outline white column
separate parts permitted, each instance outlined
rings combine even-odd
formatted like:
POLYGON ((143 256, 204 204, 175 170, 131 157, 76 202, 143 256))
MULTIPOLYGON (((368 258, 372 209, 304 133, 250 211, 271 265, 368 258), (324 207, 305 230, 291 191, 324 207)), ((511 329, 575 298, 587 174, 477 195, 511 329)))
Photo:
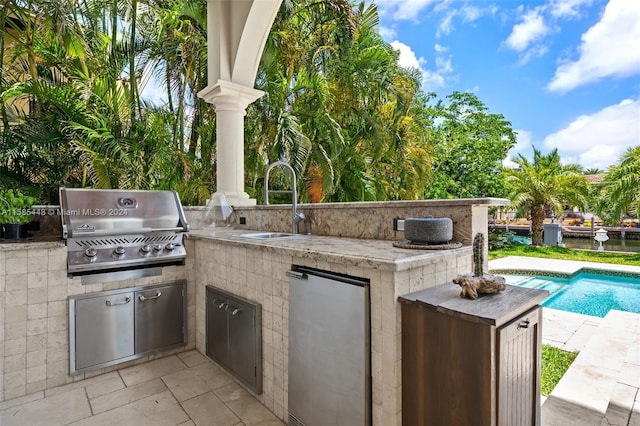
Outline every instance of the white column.
POLYGON ((244 206, 257 204, 255 199, 250 199, 248 194, 244 190, 244 119, 248 105, 264 95, 262 91, 226 81, 218 80, 214 85, 206 88, 197 95, 205 101, 214 105, 216 113, 216 142, 217 194, 223 193, 228 203, 233 206, 244 206))

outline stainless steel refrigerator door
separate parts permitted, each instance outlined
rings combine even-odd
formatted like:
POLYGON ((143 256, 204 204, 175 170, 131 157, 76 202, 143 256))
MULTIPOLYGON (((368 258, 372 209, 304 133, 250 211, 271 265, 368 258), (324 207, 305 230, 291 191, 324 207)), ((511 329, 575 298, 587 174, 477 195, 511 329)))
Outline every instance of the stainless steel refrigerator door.
POLYGON ((371 424, 370 359, 369 286, 349 284, 330 277, 322 277, 304 273, 304 278, 291 277, 289 291, 289 382, 288 388, 289 402, 289 423, 310 426, 351 426, 371 424))

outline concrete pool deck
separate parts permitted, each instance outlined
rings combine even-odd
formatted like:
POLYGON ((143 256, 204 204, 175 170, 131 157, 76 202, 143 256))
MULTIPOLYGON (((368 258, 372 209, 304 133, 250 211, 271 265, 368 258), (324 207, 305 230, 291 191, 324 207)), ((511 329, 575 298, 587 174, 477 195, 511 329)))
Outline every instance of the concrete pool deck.
MULTIPOLYGON (((543 307, 543 343, 570 351, 579 351, 579 355, 549 396, 542 403, 542 426, 602 425, 640 426, 640 314, 612 310, 603 318, 593 317, 543 307)), ((543 271, 571 275, 585 269, 640 274, 640 267, 550 259, 513 256, 489 261, 489 270, 493 273, 539 272, 543 271)))

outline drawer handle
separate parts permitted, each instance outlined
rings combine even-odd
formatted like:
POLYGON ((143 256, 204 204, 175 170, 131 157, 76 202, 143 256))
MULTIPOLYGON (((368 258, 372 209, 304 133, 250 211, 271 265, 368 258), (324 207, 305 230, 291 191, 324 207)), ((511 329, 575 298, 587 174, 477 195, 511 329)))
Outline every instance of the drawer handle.
POLYGON ((218 309, 222 309, 226 307, 227 305, 225 302, 217 299, 216 298, 213 302, 214 307, 216 304, 218 309))
POLYGON ((140 295, 139 298, 139 300, 143 302, 149 300, 151 300, 159 298, 159 297, 163 294, 159 291, 158 290, 155 296, 147 297, 143 296, 145 295, 140 295))
POLYGON ((523 321, 518 324, 518 328, 529 328, 530 322, 528 319, 523 321))
POLYGON ((127 296, 124 300, 123 302, 117 303, 113 303, 112 304, 111 299, 107 299, 105 303, 107 307, 108 306, 114 306, 128 304, 131 300, 131 298, 127 296))
POLYGON ((242 311, 242 309, 240 308, 236 308, 232 311, 231 315, 234 316, 238 314, 238 313, 242 311))
POLYGON ((303 280, 309 279, 307 274, 295 271, 287 271, 285 272, 286 276, 296 279, 303 280))

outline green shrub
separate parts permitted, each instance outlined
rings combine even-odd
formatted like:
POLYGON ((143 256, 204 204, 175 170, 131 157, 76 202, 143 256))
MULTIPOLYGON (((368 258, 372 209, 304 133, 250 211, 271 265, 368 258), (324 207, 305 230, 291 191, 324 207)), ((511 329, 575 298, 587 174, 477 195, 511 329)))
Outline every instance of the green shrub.
POLYGON ((19 190, 9 189, 0 194, 0 223, 7 224, 25 224, 30 222, 32 218, 31 208, 35 203, 37 198, 22 194, 19 190))
POLYGON ((489 245, 489 251, 501 249, 509 246, 513 244, 512 239, 514 233, 495 228, 490 227, 488 235, 489 245))

